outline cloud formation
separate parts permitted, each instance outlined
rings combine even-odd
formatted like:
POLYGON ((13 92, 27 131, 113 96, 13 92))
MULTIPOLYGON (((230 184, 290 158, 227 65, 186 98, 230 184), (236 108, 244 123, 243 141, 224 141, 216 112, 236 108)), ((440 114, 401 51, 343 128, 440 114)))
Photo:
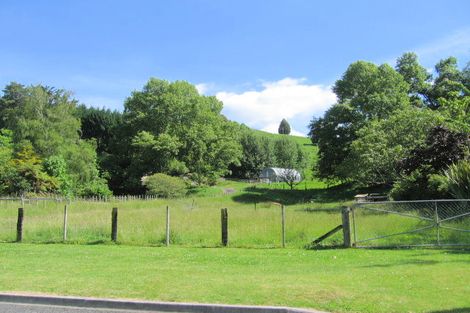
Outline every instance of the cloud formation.
POLYGON ((423 61, 433 61, 448 57, 449 56, 463 57, 467 57, 467 58, 459 61, 468 62, 468 56, 470 53, 470 28, 465 28, 456 31, 447 36, 434 41, 423 46, 419 47, 415 49, 416 52, 423 61))
POLYGON ((280 122, 284 117, 289 121, 292 130, 292 134, 305 135, 307 131, 306 127, 313 116, 320 116, 336 101, 336 97, 329 86, 311 84, 307 84, 304 79, 291 78, 287 77, 278 81, 264 83, 261 90, 257 91, 247 91, 239 93, 227 92, 223 91, 216 93, 216 97, 224 103, 224 108, 223 113, 229 118, 245 124, 254 128, 276 133, 280 122))

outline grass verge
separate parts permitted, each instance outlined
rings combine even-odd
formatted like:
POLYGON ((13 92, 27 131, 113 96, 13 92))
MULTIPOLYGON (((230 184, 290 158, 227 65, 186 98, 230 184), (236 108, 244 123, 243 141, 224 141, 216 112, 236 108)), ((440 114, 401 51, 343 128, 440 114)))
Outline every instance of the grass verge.
POLYGON ((310 251, 297 249, 211 249, 172 247, 168 248, 140 247, 109 245, 62 245, 0 244, 0 290, 82 296, 213 303, 273 305, 313 308, 335 312, 386 313, 401 312, 470 312, 470 282, 470 251, 418 250, 333 250, 310 251))

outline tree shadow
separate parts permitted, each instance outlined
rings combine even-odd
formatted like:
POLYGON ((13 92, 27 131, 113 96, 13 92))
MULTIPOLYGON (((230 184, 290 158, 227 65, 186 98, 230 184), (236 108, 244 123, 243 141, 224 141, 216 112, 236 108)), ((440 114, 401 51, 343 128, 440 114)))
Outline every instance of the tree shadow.
POLYGON ((356 188, 351 184, 342 184, 326 188, 315 188, 303 190, 299 189, 290 190, 284 189, 272 189, 268 187, 251 186, 244 189, 242 193, 237 194, 232 197, 233 201, 244 203, 267 202, 278 202, 286 205, 290 205, 310 202, 313 203, 326 203, 351 201, 357 193, 383 192, 383 188, 367 188, 369 189, 356 188))

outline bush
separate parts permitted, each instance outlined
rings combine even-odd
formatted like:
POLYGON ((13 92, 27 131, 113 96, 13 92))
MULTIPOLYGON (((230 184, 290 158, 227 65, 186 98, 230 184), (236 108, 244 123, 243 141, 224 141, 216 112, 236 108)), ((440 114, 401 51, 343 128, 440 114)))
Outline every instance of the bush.
POLYGON ((416 169, 410 175, 401 177, 398 181, 395 182, 389 196, 394 200, 410 200, 433 199, 439 199, 448 198, 447 188, 443 184, 441 175, 425 175, 416 169))
POLYGON ((454 198, 459 199, 470 199, 470 161, 466 160, 463 160, 451 165, 445 173, 447 188, 454 198))
POLYGON ((157 173, 150 176, 147 176, 142 179, 142 183, 147 189, 147 194, 154 195, 165 198, 174 198, 181 197, 185 195, 187 191, 186 184, 181 178, 175 177, 160 173, 157 173))

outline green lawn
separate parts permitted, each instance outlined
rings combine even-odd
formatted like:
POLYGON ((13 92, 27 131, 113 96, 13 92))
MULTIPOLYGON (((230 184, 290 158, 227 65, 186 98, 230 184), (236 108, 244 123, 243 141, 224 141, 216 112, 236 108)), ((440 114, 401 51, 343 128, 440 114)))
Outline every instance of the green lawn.
POLYGON ((420 250, 334 250, 270 249, 196 248, 171 247, 167 248, 108 245, 62 245, 0 244, 0 291, 33 292, 66 295, 174 301, 190 301, 208 303, 275 305, 312 308, 335 312, 372 312, 376 313, 411 312, 470 312, 470 251, 420 250))

